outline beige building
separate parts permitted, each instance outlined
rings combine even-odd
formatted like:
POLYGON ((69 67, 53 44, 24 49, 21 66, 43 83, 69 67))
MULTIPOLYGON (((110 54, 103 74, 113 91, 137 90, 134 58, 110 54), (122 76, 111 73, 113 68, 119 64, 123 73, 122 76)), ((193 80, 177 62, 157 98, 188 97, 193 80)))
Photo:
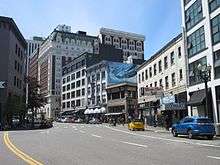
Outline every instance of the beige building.
POLYGON ((178 118, 184 116, 186 112, 186 67, 183 43, 182 35, 180 34, 168 43, 148 60, 138 68, 137 76, 138 88, 138 100, 139 108, 142 113, 145 111, 145 115, 152 116, 150 117, 155 117, 155 114, 162 112, 160 111, 168 112, 169 115, 172 115, 171 111, 172 112, 176 113, 178 118))

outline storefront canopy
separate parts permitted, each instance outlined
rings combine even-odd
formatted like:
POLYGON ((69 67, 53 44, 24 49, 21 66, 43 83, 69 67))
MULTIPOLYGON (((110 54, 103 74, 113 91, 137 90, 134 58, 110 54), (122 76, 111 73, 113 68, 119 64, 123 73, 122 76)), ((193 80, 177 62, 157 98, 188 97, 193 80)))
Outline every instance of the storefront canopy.
POLYGON ((197 105, 201 105, 206 97, 205 90, 201 90, 193 92, 190 98, 190 99, 187 104, 192 106, 195 105, 196 106, 197 105))

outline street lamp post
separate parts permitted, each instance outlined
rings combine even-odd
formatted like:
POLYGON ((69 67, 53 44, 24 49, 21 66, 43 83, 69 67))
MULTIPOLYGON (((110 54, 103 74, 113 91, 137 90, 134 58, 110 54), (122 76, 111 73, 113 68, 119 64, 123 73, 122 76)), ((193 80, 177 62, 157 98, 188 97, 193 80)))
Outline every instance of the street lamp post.
POLYGON ((206 66, 208 65, 203 65, 203 67, 200 63, 197 68, 199 72, 199 76, 201 80, 205 83, 205 94, 206 98, 205 96, 206 100, 205 110, 204 114, 206 118, 207 117, 209 110, 208 95, 208 81, 210 81, 211 77, 211 67, 210 65, 206 66))

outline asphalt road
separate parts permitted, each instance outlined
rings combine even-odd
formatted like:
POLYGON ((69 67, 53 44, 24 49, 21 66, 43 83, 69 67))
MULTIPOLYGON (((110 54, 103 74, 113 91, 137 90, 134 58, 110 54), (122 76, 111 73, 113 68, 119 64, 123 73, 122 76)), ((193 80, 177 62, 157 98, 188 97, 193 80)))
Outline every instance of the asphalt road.
POLYGON ((142 131, 129 131, 126 126, 119 126, 113 127, 106 125, 67 124, 55 123, 53 128, 45 130, 19 131, 9 131, 8 135, 11 143, 18 149, 14 154, 8 147, 9 147, 4 140, 4 132, 0 132, 1 143, 0 144, 0 165, 19 165, 28 164, 21 158, 23 154, 15 154, 19 150, 21 151, 38 162, 47 165, 135 165, 133 164, 142 165, 198 165, 220 165, 220 140, 216 139, 212 140, 196 139, 191 140, 184 137, 173 138, 171 134, 148 131, 140 132, 142 131))

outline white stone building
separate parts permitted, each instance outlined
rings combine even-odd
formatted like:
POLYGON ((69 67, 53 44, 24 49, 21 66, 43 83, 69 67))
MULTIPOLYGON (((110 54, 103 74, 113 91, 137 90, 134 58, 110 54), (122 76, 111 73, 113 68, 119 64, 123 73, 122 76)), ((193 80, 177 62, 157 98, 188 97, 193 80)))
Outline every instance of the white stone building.
POLYGON ((151 108, 156 106, 161 110, 185 110, 179 117, 185 115, 186 111, 186 106, 183 105, 186 103, 186 67, 184 50, 182 33, 173 39, 156 53, 152 56, 138 68, 137 74, 138 92, 138 100, 139 108, 142 112, 147 110, 149 115, 151 108), (176 104, 170 104, 162 105, 163 103, 161 101, 162 97, 170 97, 174 99, 176 104))
POLYGON ((41 87, 40 91, 47 97, 47 103, 44 108, 46 113, 46 117, 50 118, 54 118, 60 111, 61 103, 60 97, 61 93, 61 87, 62 67, 68 62, 80 55, 84 52, 95 53, 99 51, 99 41, 98 37, 92 36, 87 35, 86 32, 79 31, 76 33, 72 33, 68 27, 66 29, 62 24, 62 31, 58 31, 61 29, 57 27, 47 38, 43 43, 40 48, 39 54, 38 65, 39 70, 38 72, 39 76, 38 76, 41 87))
POLYGON ((26 39, 27 45, 27 57, 30 57, 33 52, 40 47, 40 46, 44 40, 44 38, 35 36, 31 39, 26 39))
POLYGON ((185 44, 185 48, 187 56, 187 67, 189 71, 188 74, 188 87, 187 91, 188 95, 188 101, 190 105, 188 108, 188 115, 198 115, 202 116, 206 114, 210 117, 214 119, 217 126, 220 122, 220 58, 220 4, 219 0, 181 0, 182 6, 182 23, 184 30, 184 36, 186 40, 185 44), (209 104, 208 113, 207 110, 205 100, 206 99, 205 90, 204 91, 205 86, 204 82, 199 78, 200 74, 198 68, 199 64, 205 67, 210 64, 211 68, 211 78, 208 84, 208 100, 209 104))
POLYGON ((143 35, 127 32, 116 30, 105 28, 101 28, 100 31, 100 36, 99 36, 102 43, 105 44, 113 45, 117 48, 119 48, 123 50, 123 55, 125 63, 126 62, 135 63, 135 61, 142 60, 144 60, 144 46, 145 36, 143 35), (131 57, 128 59, 129 55, 131 57))

